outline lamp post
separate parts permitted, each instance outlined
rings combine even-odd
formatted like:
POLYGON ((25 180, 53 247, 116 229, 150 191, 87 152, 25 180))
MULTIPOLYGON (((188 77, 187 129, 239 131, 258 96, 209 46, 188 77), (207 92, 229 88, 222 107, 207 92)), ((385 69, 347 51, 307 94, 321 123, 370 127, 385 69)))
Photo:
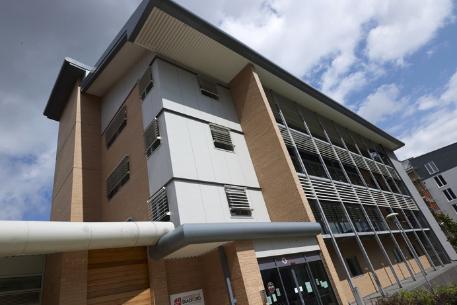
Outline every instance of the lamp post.
POLYGON ((392 212, 385 216, 386 220, 393 219, 393 222, 398 230, 400 231, 404 238, 408 248, 413 255, 418 265, 422 272, 424 278, 431 292, 434 293, 433 287, 432 286, 427 277, 427 275, 419 259, 415 250, 408 242, 408 238, 401 225, 397 217, 400 213, 392 212))

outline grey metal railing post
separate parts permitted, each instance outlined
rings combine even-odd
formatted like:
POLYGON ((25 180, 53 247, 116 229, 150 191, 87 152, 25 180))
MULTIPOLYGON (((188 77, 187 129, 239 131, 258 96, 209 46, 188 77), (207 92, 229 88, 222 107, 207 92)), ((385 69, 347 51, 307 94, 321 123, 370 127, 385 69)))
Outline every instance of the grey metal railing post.
POLYGON ((338 200, 350 225, 356 239, 356 241, 361 251, 368 266, 376 284, 378 291, 384 296, 385 294, 381 283, 375 271, 371 261, 362 242, 346 208, 337 189, 323 158, 318 147, 314 138, 300 110, 298 115, 300 115, 304 125, 306 131, 309 135, 312 143, 327 176, 336 192, 338 200))
MULTIPOLYGON (((348 148, 344 138, 335 126, 335 129, 338 135, 356 170, 362 182, 367 190, 370 197, 376 205, 375 205, 384 225, 387 229, 390 235, 392 241, 406 267, 411 277, 415 280, 417 280, 408 262, 391 229, 382 215, 383 215, 379 207, 377 202, 373 196, 369 188, 354 159, 351 152, 348 148)), ((380 188, 376 180, 373 180, 375 183, 378 189, 380 188)), ((374 178, 373 174, 369 171, 371 175, 372 179, 374 178)))
MULTIPOLYGON (((395 218, 396 224, 410 252, 412 253, 415 260, 426 278, 426 274, 422 264, 418 258, 415 249, 413 248, 411 243, 402 226, 399 222, 397 218, 395 218)), ((385 196, 385 195, 379 185, 376 178, 372 172, 365 159, 365 157, 362 158, 362 159, 366 167, 368 168, 373 180, 377 185, 377 187, 381 190, 381 194, 382 194, 386 202, 389 203, 389 202, 385 196)), ((353 140, 354 145, 356 148, 359 154, 363 156, 357 143, 353 140)), ((395 212, 390 204, 388 204, 388 208, 390 211, 390 213, 395 213, 395 212)))
MULTIPOLYGON (((416 217, 414 213, 410 210, 413 217, 415 221, 419 226, 425 238, 425 239, 431 248, 438 260, 441 266, 445 266, 444 265, 440 257, 435 248, 428 238, 424 229, 421 224, 416 217)), ((389 175, 390 180, 391 179, 395 186, 399 194, 401 194, 400 188, 391 173, 387 168, 386 164, 385 163, 381 157, 381 162, 384 167, 385 167, 386 171, 389 175)), ((432 267, 436 270, 436 267, 431 258, 430 254, 427 252, 425 247, 415 231, 413 231, 421 246, 421 247, 426 254, 431 263, 432 267)), ((410 227, 414 229, 411 224, 405 212, 401 209, 403 215, 407 221, 410 227)), ((411 197, 415 205, 417 206, 417 204, 413 198, 411 197)), ((385 182, 388 186, 391 191, 392 191, 390 187, 387 182, 385 182)))
MULTIPOLYGON (((330 235, 330 238, 335 249, 338 258, 340 262, 343 267, 345 273, 351 290, 355 299, 357 305, 364 305, 364 303, 357 288, 354 284, 350 273, 337 242, 335 237, 331 229, 322 207, 313 187, 311 187, 314 196, 320 213, 325 226, 330 235)), ((275 104, 282 123, 285 127, 292 144, 294 152, 299 162, 300 167, 303 173, 309 178, 309 176, 299 154, 298 149, 296 145, 280 107, 276 102, 275 104)))
POLYGON ((389 257, 380 239, 378 234, 373 225, 371 220, 366 211, 365 208, 352 184, 350 179, 336 150, 329 136, 327 131, 324 127, 320 119, 318 118, 321 129, 322 129, 327 140, 330 144, 333 152, 346 179, 350 185, 363 212, 363 214, 369 225, 371 230, 374 234, 376 242, 381 250, 385 259, 388 263, 391 271, 399 287, 402 288, 402 285, 395 270, 389 257))

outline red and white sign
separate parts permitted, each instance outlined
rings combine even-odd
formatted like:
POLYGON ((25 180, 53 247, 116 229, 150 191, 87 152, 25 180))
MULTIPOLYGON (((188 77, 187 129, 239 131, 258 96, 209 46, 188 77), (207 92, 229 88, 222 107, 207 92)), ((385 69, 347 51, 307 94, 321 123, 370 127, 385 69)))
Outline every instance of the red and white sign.
POLYGON ((176 294, 170 295, 170 304, 173 305, 204 305, 204 298, 202 289, 197 289, 199 290, 195 290, 176 294))

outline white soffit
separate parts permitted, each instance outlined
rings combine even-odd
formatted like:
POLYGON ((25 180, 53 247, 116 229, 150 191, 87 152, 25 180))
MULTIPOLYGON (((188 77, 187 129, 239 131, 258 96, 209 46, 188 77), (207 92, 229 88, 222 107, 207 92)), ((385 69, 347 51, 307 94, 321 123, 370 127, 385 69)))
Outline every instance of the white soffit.
POLYGON ((128 70, 132 68, 144 55, 147 51, 143 48, 135 44, 130 42, 126 42, 124 46, 120 50, 113 59, 106 67, 103 71, 93 83, 87 91, 88 93, 96 95, 102 97, 120 78, 126 74, 128 70))

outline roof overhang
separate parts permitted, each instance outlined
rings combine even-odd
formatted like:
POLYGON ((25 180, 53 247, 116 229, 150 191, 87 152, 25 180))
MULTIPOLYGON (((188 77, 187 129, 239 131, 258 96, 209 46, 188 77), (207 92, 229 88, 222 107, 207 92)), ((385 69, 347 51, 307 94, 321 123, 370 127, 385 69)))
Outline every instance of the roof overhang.
POLYGON ((154 246, 149 247, 149 254, 153 259, 170 258, 176 258, 201 255, 208 252, 222 244, 232 241, 265 239, 307 237, 315 236, 321 232, 321 227, 319 223, 313 222, 244 222, 240 223, 216 223, 194 224, 184 224, 162 236, 154 246))
POLYGON ((82 82, 82 91, 102 97, 125 73, 132 64, 140 59, 145 52, 152 52, 173 60, 189 68, 206 74, 224 83, 229 83, 237 73, 249 63, 254 65, 263 85, 286 97, 299 103, 355 132, 371 139, 392 150, 396 149, 404 145, 403 143, 359 116, 345 107, 302 81, 229 35, 173 2, 168 0, 144 0, 127 22, 97 63, 95 69, 82 82))
POLYGON ((71 58, 65 58, 60 70, 56 81, 52 90, 44 111, 44 115, 50 119, 58 121, 65 107, 67 101, 73 89, 76 82, 83 79, 88 72, 92 70, 92 68, 81 63, 71 58))

